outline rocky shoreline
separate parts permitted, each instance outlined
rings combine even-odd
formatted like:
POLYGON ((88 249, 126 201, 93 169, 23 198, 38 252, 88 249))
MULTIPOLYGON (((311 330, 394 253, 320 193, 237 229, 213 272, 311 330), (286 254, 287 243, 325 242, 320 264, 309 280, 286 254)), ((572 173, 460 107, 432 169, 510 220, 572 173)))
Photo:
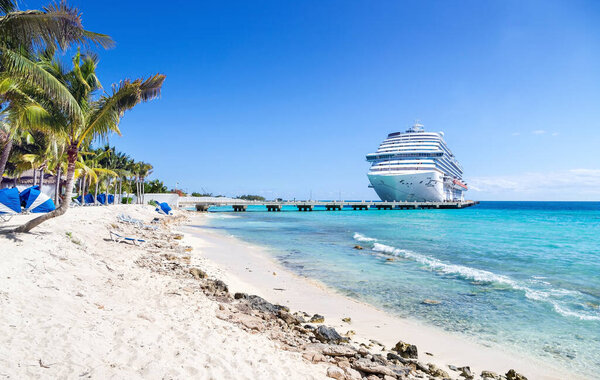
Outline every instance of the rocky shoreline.
MULTIPOLYGON (((331 378, 352 380, 365 379, 371 380, 382 379, 444 379, 527 380, 525 376, 511 369, 504 375, 485 370, 478 374, 472 372, 469 366, 449 364, 444 368, 418 360, 418 348, 412 344, 400 341, 393 347, 388 348, 373 339, 367 344, 352 341, 353 330, 349 330, 342 334, 327 325, 324 317, 317 314, 311 316, 301 311, 292 311, 286 306, 273 304, 258 296, 244 293, 230 293, 227 285, 219 279, 212 278, 201 268, 191 263, 190 252, 192 248, 178 245, 183 236, 170 232, 146 231, 147 238, 154 240, 153 247, 137 261, 138 265, 164 275, 195 279, 203 293, 219 305, 215 317, 236 325, 250 333, 265 333, 284 350, 300 353, 304 359, 312 363, 329 364, 326 375, 331 378), (159 253, 161 248, 168 248, 171 253, 159 253), (170 242, 167 246, 158 242, 166 240, 170 242)), ((184 216, 164 220, 176 225, 186 220, 184 216)), ((350 318, 345 318, 344 322, 351 323, 350 318)), ((431 356, 430 352, 424 355, 431 356)))

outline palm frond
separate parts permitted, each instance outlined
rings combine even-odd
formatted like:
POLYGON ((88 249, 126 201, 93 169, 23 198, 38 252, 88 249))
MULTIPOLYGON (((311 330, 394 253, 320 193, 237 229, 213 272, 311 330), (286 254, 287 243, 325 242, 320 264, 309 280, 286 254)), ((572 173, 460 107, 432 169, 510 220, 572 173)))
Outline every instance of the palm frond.
POLYGON ((83 114, 79 105, 67 87, 66 87, 54 76, 35 63, 24 56, 4 47, 0 46, 0 50, 5 66, 6 71, 43 89, 56 105, 64 109, 72 117, 75 122, 79 122, 83 120, 83 114))
POLYGON ((88 46, 97 45, 107 49, 115 45, 110 37, 102 34, 85 31, 82 25, 80 12, 75 8, 69 7, 66 2, 62 1, 46 7, 43 11, 33 10, 11 12, 0 18, 0 40, 12 46, 23 46, 29 48, 57 47, 63 50, 75 44, 88 46))
POLYGON ((158 74, 145 80, 139 79, 132 82, 129 80, 125 80, 113 87, 113 94, 109 96, 104 96, 95 103, 91 112, 86 119, 86 128, 78 138, 82 141, 91 135, 96 136, 103 136, 112 131, 121 134, 118 126, 123 113, 138 104, 152 99, 160 95, 160 90, 166 76, 161 74, 158 74))
POLYGON ((12 12, 17 9, 17 6, 16 1, 12 0, 0 0, 0 12, 5 13, 5 14, 11 12, 12 12))

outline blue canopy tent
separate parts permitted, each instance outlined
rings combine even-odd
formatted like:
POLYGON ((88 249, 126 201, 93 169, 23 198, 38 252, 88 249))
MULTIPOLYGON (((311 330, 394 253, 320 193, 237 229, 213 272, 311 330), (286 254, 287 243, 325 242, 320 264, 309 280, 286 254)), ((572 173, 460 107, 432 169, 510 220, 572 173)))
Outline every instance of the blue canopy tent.
POLYGON ((46 213, 52 211, 56 209, 55 205, 51 198, 45 194, 41 192, 39 186, 32 186, 22 191, 19 196, 20 198, 21 206, 26 210, 33 213, 46 213))
POLYGON ((114 195, 109 194, 108 197, 108 203, 110 204, 114 204, 115 199, 114 195))
POLYGON ((158 201, 158 206, 156 209, 159 213, 163 213, 167 215, 169 215, 172 210, 170 206, 165 202, 159 203, 158 201))
POLYGON ((19 195, 19 192, 17 188, 5 188, 0 190, 0 214, 11 215, 16 214, 21 212, 21 207, 19 195))
POLYGON ((105 203, 106 205, 106 194, 99 194, 97 197, 97 199, 99 203, 104 205, 105 203))
MULTIPOLYGON (((84 198, 85 200, 85 204, 92 204, 94 203, 94 199, 93 195, 88 193, 89 194, 86 194, 84 198)), ((82 200, 82 196, 80 194, 80 196, 76 198, 81 204, 83 204, 82 200)))

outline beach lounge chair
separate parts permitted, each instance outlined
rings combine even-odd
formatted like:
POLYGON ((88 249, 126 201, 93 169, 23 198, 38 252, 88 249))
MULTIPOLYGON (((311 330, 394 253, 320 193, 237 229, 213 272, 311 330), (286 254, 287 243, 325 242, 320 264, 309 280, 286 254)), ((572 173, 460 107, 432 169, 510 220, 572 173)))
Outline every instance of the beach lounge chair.
POLYGON ((147 242, 143 239, 128 237, 123 236, 113 231, 110 231, 110 237, 113 241, 118 243, 123 242, 130 242, 137 246, 137 245, 141 245, 147 242))
POLYGON ((121 222, 133 225, 134 226, 140 228, 156 230, 158 227, 156 226, 145 224, 142 220, 133 218, 129 216, 124 214, 120 214, 117 218, 121 222))
POLYGON ((118 216, 118 220, 125 223, 137 225, 142 225, 143 223, 143 221, 139 219, 132 218, 131 216, 123 214, 121 214, 118 216))

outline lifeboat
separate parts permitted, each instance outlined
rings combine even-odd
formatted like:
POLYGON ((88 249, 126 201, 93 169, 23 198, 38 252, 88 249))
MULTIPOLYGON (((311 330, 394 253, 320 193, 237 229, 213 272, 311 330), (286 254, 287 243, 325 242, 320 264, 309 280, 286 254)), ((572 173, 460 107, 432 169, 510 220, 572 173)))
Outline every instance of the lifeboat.
POLYGON ((453 184, 461 187, 466 190, 468 189, 466 184, 464 184, 460 181, 456 179, 454 179, 453 182, 453 184))

